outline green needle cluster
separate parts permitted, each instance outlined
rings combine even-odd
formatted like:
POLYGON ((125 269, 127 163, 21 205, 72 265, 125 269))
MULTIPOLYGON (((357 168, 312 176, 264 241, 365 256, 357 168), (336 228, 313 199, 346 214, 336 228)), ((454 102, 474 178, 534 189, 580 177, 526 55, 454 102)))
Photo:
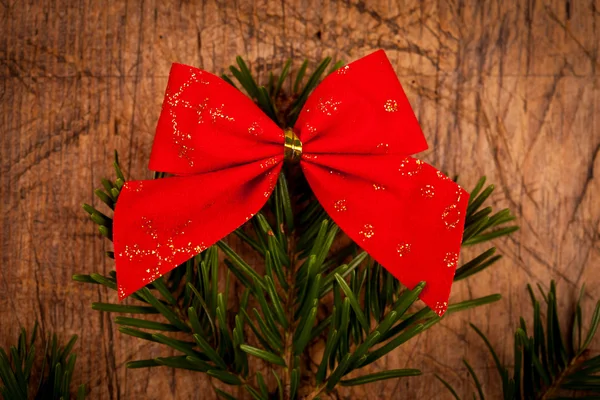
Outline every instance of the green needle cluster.
MULTIPOLYGON (((583 286, 575 308, 569 318, 569 328, 566 334, 561 333, 557 302, 556 286, 553 280, 547 293, 538 285, 539 290, 546 306, 544 319, 541 310, 542 306, 536 297, 532 288, 528 284, 528 289, 533 307, 533 328, 528 330, 525 320, 521 316, 519 325, 514 334, 514 360, 512 375, 507 367, 503 365, 487 337, 473 323, 471 326, 484 342, 491 354, 502 383, 502 399, 507 400, 565 399, 579 398, 584 399, 600 399, 600 355, 589 355, 589 348, 600 323, 600 301, 597 302, 587 333, 584 334, 581 302, 584 294, 583 286)), ((484 391, 479 379, 468 362, 463 360, 476 387, 479 399, 485 400, 484 391)), ((453 387, 440 377, 436 376, 456 399, 460 399, 453 387)))

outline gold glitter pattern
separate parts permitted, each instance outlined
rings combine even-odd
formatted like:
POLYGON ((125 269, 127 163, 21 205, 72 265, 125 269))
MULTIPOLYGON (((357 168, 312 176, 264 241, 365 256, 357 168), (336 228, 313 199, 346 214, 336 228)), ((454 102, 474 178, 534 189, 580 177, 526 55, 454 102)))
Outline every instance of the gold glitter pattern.
POLYGON ((197 108, 197 106, 184 99, 181 99, 183 92, 187 89, 194 83, 199 83, 207 85, 210 83, 201 79, 200 79, 198 75, 201 75, 201 71, 192 71, 189 80, 185 81, 174 93, 168 85, 165 96, 167 104, 172 107, 183 106, 184 108, 195 109, 197 108))
POLYGON ((305 128, 308 133, 306 136, 307 136, 307 139, 310 138, 314 137, 317 131, 317 129, 311 125, 307 123, 305 124, 305 128))
POLYGON ((438 171, 440 170, 436 171, 437 177, 442 180, 450 180, 450 178, 445 175, 440 171, 438 171))
POLYGON ((387 189, 383 186, 378 184, 373 183, 375 184, 372 185, 375 191, 383 191, 387 189))
POLYGON ((324 100, 323 99, 319 99, 317 106, 320 111, 326 115, 329 116, 333 115, 333 113, 338 111, 338 106, 342 103, 339 101, 335 101, 331 98, 324 100))
POLYGON ((444 262, 448 268, 450 268, 457 267, 458 259, 459 257, 457 253, 451 252, 447 252, 444 258, 444 262))
POLYGON ((421 195, 426 198, 429 199, 433 198, 435 195, 435 187, 432 185, 431 185, 428 184, 421 188, 421 195))
POLYGON ((398 105, 396 101, 391 99, 390 99, 385 102, 384 107, 385 111, 390 113, 399 111, 398 110, 398 105))
POLYGON ((458 186, 456 193, 457 198, 456 201, 457 203, 461 201, 462 193, 462 189, 459 187, 458 186))
MULTIPOLYGON (((337 170, 333 170, 331 169, 328 171, 330 176, 334 176, 341 179, 346 179, 346 175, 341 172, 337 170)), ((315 159, 318 157, 316 156, 315 155, 313 159, 315 159)))
MULTIPOLYGON (((341 172, 337 170, 329 170, 329 174, 332 176, 336 175, 335 176, 342 179, 346 179, 346 175, 341 172)), ((315 160, 317 156, 314 156, 315 160)))
POLYGON ((261 169, 266 169, 270 167, 275 166, 277 163, 277 158, 273 157, 272 157, 259 164, 261 169))
POLYGON ((256 122, 253 122, 249 128, 248 127, 248 131, 251 135, 255 136, 258 136, 263 134, 263 130, 261 126, 256 122))
POLYGON ((452 204, 444 209, 441 217, 447 229, 451 229, 456 228, 460 220, 461 213, 456 204, 452 204))
POLYGON ((389 144, 387 143, 380 143, 375 147, 381 152, 385 154, 388 154, 389 152, 389 144))
POLYGON ((399 257, 403 257, 407 255, 411 250, 411 246, 409 243, 403 242, 397 245, 396 249, 399 256, 399 257))
POLYGON ((399 170, 402 176, 406 176, 411 177, 417 174, 421 171, 424 163, 420 160, 408 157, 400 162, 399 170))
POLYGON ((189 133, 181 131, 178 127, 178 125, 174 111, 171 108, 169 111, 171 118, 173 133, 173 141, 178 147, 178 157, 187 160, 189 165, 193 168, 194 161, 191 153, 195 150, 190 144, 191 144, 192 135, 189 133))
POLYGON ((337 200, 334 204, 334 207, 335 211, 340 212, 346 211, 347 210, 346 201, 345 199, 339 199, 341 200, 337 200))
POLYGON ((128 181, 126 182, 125 182, 124 186, 131 191, 138 193, 142 192, 143 188, 144 188, 143 181, 128 181))
POLYGON ((117 283, 118 287, 118 294, 120 299, 124 299, 122 298, 126 297, 126 293, 123 287, 120 283, 117 283))
POLYGON ((227 121, 232 122, 236 120, 232 117, 228 116, 224 114, 223 113, 224 104, 223 104, 219 107, 210 108, 209 113, 213 124, 217 122, 218 119, 223 119, 227 121))
POLYGON ((373 225, 369 224, 364 224, 363 228, 359 231, 359 235, 361 235, 364 241, 373 237, 375 233, 373 225))
POLYGON ((351 68, 347 65, 345 65, 337 70, 337 74, 341 75, 345 75, 348 71, 351 68))
POLYGON ((263 193, 264 197, 268 198, 274 189, 276 184, 277 179, 273 171, 270 171, 267 175, 267 177, 269 185, 268 190, 263 193))
POLYGON ((185 233, 185 228, 189 227, 192 221, 190 220, 171 230, 166 240, 159 240, 159 234, 152 220, 143 216, 141 220, 141 225, 147 235, 151 237, 155 245, 150 248, 142 248, 136 243, 131 246, 126 245, 124 251, 118 254, 119 257, 127 257, 131 262, 140 258, 151 257, 155 259, 156 263, 156 267, 146 269, 147 276, 142 278, 142 282, 151 282, 161 276, 160 267, 164 264, 172 264, 176 255, 180 254, 184 254, 189 258, 203 251, 207 248, 202 241, 200 244, 194 244, 190 242, 183 246, 175 246, 174 241, 176 237, 185 233))
POLYGON ((448 303, 446 302, 440 302, 438 301, 435 306, 434 308, 434 312, 439 316, 441 317, 446 311, 448 308, 448 303))
POLYGON ((185 159, 190 166, 194 166, 193 155, 194 148, 190 145, 192 137, 191 132, 183 132, 178 126, 174 109, 181 107, 196 110, 199 119, 197 123, 201 123, 202 117, 202 112, 206 106, 208 98, 199 104, 194 104, 181 98, 184 91, 190 87, 194 83, 199 83, 208 85, 208 82, 200 79, 201 72, 194 71, 192 70, 190 78, 181 85, 176 91, 172 91, 170 87, 167 87, 165 98, 165 103, 169 105, 169 114, 171 118, 173 133, 173 142, 178 148, 178 154, 179 158, 185 159))
POLYGON ((147 231, 145 232, 153 238, 151 239, 157 240, 158 236, 157 230, 152 226, 152 221, 145 217, 142 217, 142 227, 147 231))

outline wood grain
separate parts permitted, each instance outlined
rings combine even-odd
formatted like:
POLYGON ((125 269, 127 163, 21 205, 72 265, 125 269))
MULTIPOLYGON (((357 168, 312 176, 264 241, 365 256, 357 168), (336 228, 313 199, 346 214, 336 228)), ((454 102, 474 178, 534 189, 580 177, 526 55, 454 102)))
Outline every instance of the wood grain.
POLYGON ((557 280, 563 307, 570 307, 579 287, 585 282, 589 290, 584 304, 588 315, 599 293, 600 153, 598 50, 600 39, 600 8, 597 1, 359 1, 355 0, 233 1, 26 1, 0 0, 0 225, 0 347, 12 342, 20 325, 30 326, 37 317, 45 333, 54 330, 64 336, 79 333, 79 366, 74 379, 88 384, 91 399, 204 399, 213 396, 206 379, 190 373, 167 370, 126 370, 125 361, 164 354, 161 348, 120 335, 108 315, 90 311, 90 302, 114 300, 105 290, 70 282, 72 273, 112 270, 112 263, 102 255, 108 248, 79 207, 82 202, 98 204, 91 194, 102 176, 109 176, 113 148, 118 150, 131 177, 150 177, 146 167, 170 63, 176 61, 219 72, 242 54, 259 75, 290 57, 298 61, 307 56, 313 66, 324 56, 350 61, 380 47, 387 51, 416 111, 431 147, 422 158, 443 170, 460 174, 460 181, 469 189, 484 174, 499 188, 492 201, 496 207, 511 207, 523 229, 511 238, 494 243, 505 257, 498 266, 453 287, 453 301, 502 292, 502 302, 452 317, 377 364, 375 368, 418 367, 426 376, 396 380, 338 392, 340 398, 448 399, 443 387, 432 379, 435 372, 441 374, 466 395, 474 390, 460 361, 464 356, 472 362, 491 398, 498 398, 498 379, 491 360, 482 343, 468 327, 468 320, 479 325, 510 363, 512 331, 520 315, 531 315, 525 284, 557 280))

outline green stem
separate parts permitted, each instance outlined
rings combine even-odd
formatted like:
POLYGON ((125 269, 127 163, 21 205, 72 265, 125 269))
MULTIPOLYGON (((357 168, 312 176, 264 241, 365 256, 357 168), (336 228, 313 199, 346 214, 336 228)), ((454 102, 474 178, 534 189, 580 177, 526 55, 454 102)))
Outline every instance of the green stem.
POLYGON ((539 398, 539 400, 547 400, 553 398, 555 394, 560 388, 562 381, 571 373, 573 369, 576 369, 578 362, 582 355, 576 355, 571 361, 568 365, 557 377, 552 383, 539 398))
POLYGON ((306 398, 306 400, 313 400, 317 397, 323 392, 326 387, 326 380, 321 386, 317 386, 306 398))
POLYGON ((283 357, 286 362, 287 367, 283 367, 281 375, 282 379, 282 386, 284 389, 284 399, 287 400, 291 399, 291 373, 293 369, 294 356, 293 353, 293 337, 297 325, 294 320, 294 302, 295 298, 292 294, 296 291, 295 284, 295 277, 297 258, 295 251, 296 244, 295 235, 291 233, 288 239, 288 258, 290 262, 287 275, 287 281, 289 288, 288 294, 285 305, 286 315, 288 322, 288 328, 284 334, 284 344, 283 357))

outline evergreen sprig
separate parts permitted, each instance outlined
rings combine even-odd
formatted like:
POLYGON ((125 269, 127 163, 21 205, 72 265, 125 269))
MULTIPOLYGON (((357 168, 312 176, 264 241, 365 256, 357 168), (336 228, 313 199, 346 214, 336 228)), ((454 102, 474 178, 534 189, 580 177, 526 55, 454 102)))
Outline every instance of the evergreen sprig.
MULTIPOLYGON (((29 399, 44 400, 67 400, 71 398, 71 381, 77 356, 71 352, 78 337, 74 334, 66 345, 60 347, 56 333, 47 339, 41 368, 37 364, 35 343, 37 338, 38 326, 36 322, 29 338, 25 329, 21 329, 16 346, 11 346, 8 352, 0 348, 0 397, 7 400, 25 400, 29 399)), ((77 391, 76 399, 81 400, 85 398, 85 385, 80 385, 77 391)))
MULTIPOLYGON (((579 298, 569 320, 570 326, 565 336, 561 331, 557 303, 556 286, 553 280, 547 293, 538 285, 546 306, 545 319, 542 313, 540 303, 537 299, 531 286, 527 286, 533 306, 533 329, 529 332, 524 318, 520 317, 520 325, 514 333, 514 363, 512 375, 509 370, 501 361, 487 337, 473 323, 471 326, 484 342, 491 354, 501 379, 503 399, 508 400, 561 399, 579 398, 594 399, 600 398, 600 355, 590 356, 589 347, 600 323, 600 300, 597 303, 586 335, 582 328, 583 318, 581 304, 584 293, 584 287, 582 287, 579 298)), ((463 360, 476 387, 480 400, 485 400, 484 392, 479 379, 467 361, 463 360)), ((436 375, 437 377, 456 399, 460 399, 456 392, 449 383, 436 375)))
MULTIPOLYGON (((286 177, 294 174, 293 166, 286 165, 270 198, 264 208, 234 233, 263 260, 252 266, 223 240, 186 262, 131 296, 138 304, 93 303, 92 308, 96 310, 133 315, 114 319, 122 333, 169 347, 177 351, 177 356, 132 361, 126 366, 133 368, 165 366, 202 372, 227 385, 242 386, 252 398, 315 399, 341 385, 351 386, 379 380, 418 375, 420 371, 413 369, 394 370, 348 378, 348 374, 367 366, 439 322, 440 318, 431 309, 415 305, 424 282, 409 290, 354 243, 332 250, 333 244, 343 235, 313 196, 306 182, 295 178, 293 187, 289 186, 286 177), (308 347, 323 345, 324 351, 317 367, 311 369, 305 361, 308 347), (244 288, 239 302, 231 307, 227 306, 232 279, 244 288), (250 367, 250 358, 267 365, 271 375, 264 375, 250 367), (219 252, 225 256, 225 283, 220 273, 219 252), (164 322, 147 319, 147 314, 161 314, 164 322)), ((234 78, 263 111, 281 126, 292 126, 308 96, 324 75, 330 62, 328 57, 306 78, 308 62, 304 62, 294 77, 290 74, 291 62, 287 61, 278 77, 271 73, 267 86, 259 86, 244 61, 238 57, 236 66, 229 67, 234 78), (288 91, 283 87, 288 80, 292 82, 288 91)), ((492 207, 481 208, 494 188, 482 178, 472 193, 465 228, 463 245, 472 245, 511 233, 518 228, 505 225, 515 219, 508 210, 492 213, 492 207)), ((116 181, 103 180, 103 188, 96 191, 97 198, 112 210, 126 179, 115 156, 116 181)), ((465 263, 457 270, 456 281, 480 272, 499 260, 492 248, 465 263)), ((112 219, 87 203, 83 208, 98 227, 100 234, 112 240, 112 219)), ((116 291, 116 275, 114 271, 105 276, 100 274, 74 275, 73 280, 102 285, 116 291)), ((496 301, 501 297, 496 294, 448 305, 447 315, 496 301)), ((230 399, 234 397, 219 388, 214 389, 220 397, 230 399)), ((231 85, 236 85, 232 79, 223 76, 231 85)), ((337 62, 329 72, 343 65, 337 62)))

